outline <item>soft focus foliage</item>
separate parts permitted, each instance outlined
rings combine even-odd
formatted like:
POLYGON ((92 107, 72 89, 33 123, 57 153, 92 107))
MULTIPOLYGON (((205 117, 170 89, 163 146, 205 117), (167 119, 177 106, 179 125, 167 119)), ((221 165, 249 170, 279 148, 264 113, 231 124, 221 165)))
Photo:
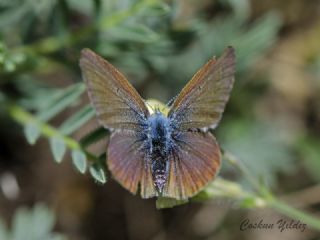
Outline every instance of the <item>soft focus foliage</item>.
MULTIPOLYGON (((312 212, 319 212, 320 130, 320 96, 320 49, 319 40, 320 34, 319 1, 310 2, 297 0, 291 2, 234 0, 221 1, 159 0, 44 0, 0 0, 0 193, 0 213, 7 222, 19 205, 24 204, 32 205, 38 201, 46 201, 54 206, 59 215, 58 227, 76 239, 134 238, 139 239, 163 238, 174 239, 183 232, 183 239, 240 238, 253 239, 248 232, 238 232, 239 222, 243 219, 244 211, 225 209, 213 201, 230 201, 236 209, 271 207, 291 217, 299 216, 291 209, 283 208, 270 192, 275 192, 293 205, 306 208, 312 212), (176 95, 197 70, 213 55, 218 56, 229 45, 235 46, 237 58, 237 72, 235 86, 222 121, 214 133, 226 154, 219 178, 193 199, 189 205, 169 199, 145 201, 132 197, 113 182, 105 163, 105 146, 109 132, 97 125, 94 112, 89 103, 78 65, 81 48, 87 47, 102 55, 123 72, 146 100, 150 98, 166 102, 176 95), (16 180, 19 193, 14 201, 7 190, 16 180), (181 205, 171 210, 153 212, 155 204, 159 209, 181 205), (195 229, 189 232, 183 227, 172 226, 195 224, 195 229), (192 209, 191 217, 182 221, 185 215, 182 209, 192 209), (12 181, 4 181, 4 175, 9 172, 14 177, 12 181), (99 184, 91 185, 91 181, 86 179, 85 174, 90 176, 99 184), (33 148, 26 147, 21 132, 27 141, 33 148), (14 121, 19 123, 24 130, 19 129, 14 121), (122 234, 125 221, 127 230, 122 234), (67 168, 72 164, 74 169, 67 168)), ((34 208, 34 213, 18 210, 15 216, 23 221, 30 215, 43 217, 39 228, 42 234, 50 234, 55 221, 51 212, 41 205, 34 208)), ((5 224, 0 224, 0 233, 14 234, 16 223, 6 231, 5 224)), ((314 228, 320 228, 320 223, 301 216, 314 228)), ((23 223, 22 232, 30 227, 31 221, 23 223)), ((264 232, 259 232, 253 238, 261 238, 264 232)), ((0 239, 12 239, 0 235, 0 239)), ((41 239, 51 239, 49 235, 41 239)))
MULTIPOLYGON (((237 70, 239 75, 244 71, 248 71, 248 67, 261 52, 268 48, 275 39, 275 35, 279 26, 279 20, 276 14, 271 13, 245 27, 247 17, 243 14, 248 11, 246 2, 242 5, 231 1, 229 6, 234 13, 219 17, 207 23, 201 20, 191 22, 181 30, 169 24, 175 19, 174 10, 167 5, 158 1, 139 1, 131 5, 127 3, 110 5, 120 13, 111 14, 109 5, 108 11, 101 11, 99 17, 90 25, 85 25, 86 31, 80 30, 75 33, 71 32, 65 33, 60 37, 42 40, 31 47, 31 52, 40 48, 40 52, 50 50, 54 47, 57 51, 64 48, 60 41, 71 41, 68 51, 76 51, 77 45, 81 44, 92 48, 114 62, 120 68, 127 73, 132 80, 146 81, 150 70, 156 79, 163 81, 164 87, 174 90, 159 97, 160 100, 169 101, 164 97, 176 94, 179 86, 183 85, 212 54, 220 54, 227 45, 235 46, 237 53, 237 70), (193 44, 189 47, 181 45, 182 39, 173 36, 177 34, 192 34, 193 44), (98 34, 94 40, 90 38, 93 33, 98 34), (74 37, 81 31, 80 39, 74 37), (156 14, 152 13, 155 9, 160 12, 156 14), (88 34, 87 39, 82 36, 88 34)), ((32 89, 32 95, 23 101, 29 103, 26 107, 36 111, 35 119, 25 122, 25 132, 29 143, 34 144, 44 129, 43 125, 68 107, 72 107, 84 91, 84 84, 78 84, 59 90, 53 90, 44 86, 33 86, 39 83, 24 83, 23 87, 17 82, 18 87, 28 95, 32 89), (40 94, 34 94, 35 90, 40 94)), ((68 146, 72 151, 73 161, 81 172, 85 172, 84 159, 86 158, 84 150, 80 157, 81 147, 68 143, 66 136, 81 128, 94 114, 90 107, 85 106, 66 120, 55 130, 53 134, 49 133, 51 150, 56 161, 61 162, 68 146)), ((72 4, 67 8, 69 2, 63 1, 63 7, 55 6, 61 11, 71 10, 72 4)), ((263 176, 272 176, 268 170, 278 170, 273 168, 262 168, 266 171, 263 176)), ((90 171, 95 178, 101 179, 99 171, 90 171)), ((54 5, 48 5, 45 9, 50 10, 54 13, 54 5)), ((61 27, 56 30, 62 31, 63 23, 59 23, 61 27)), ((47 25, 48 30, 54 26, 47 25)), ((23 50, 17 52, 23 55, 23 50)), ((29 77, 22 74, 22 78, 29 77)), ((38 62, 35 67, 40 67, 38 62)), ((255 156, 254 151, 251 156, 255 156)))
POLYGON ((55 217, 52 211, 42 204, 38 204, 31 210, 23 208, 18 209, 14 215, 11 230, 8 230, 0 218, 0 239, 7 240, 67 240, 63 235, 52 232, 55 222, 55 217))

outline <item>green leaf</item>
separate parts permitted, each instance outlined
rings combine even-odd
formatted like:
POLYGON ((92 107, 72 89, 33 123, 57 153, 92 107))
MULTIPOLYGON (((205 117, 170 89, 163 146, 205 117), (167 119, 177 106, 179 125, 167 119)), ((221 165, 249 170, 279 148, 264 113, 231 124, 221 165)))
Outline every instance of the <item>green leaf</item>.
POLYGON ((33 239, 45 239, 50 233, 54 226, 55 222, 55 217, 53 212, 44 205, 40 203, 38 203, 34 208, 31 214, 32 217, 29 220, 33 239))
POLYGON ((45 240, 65 240, 68 239, 64 236, 60 234, 54 234, 50 236, 45 240))
POLYGON ((78 150, 73 150, 72 153, 72 159, 74 166, 78 169, 80 173, 84 174, 86 170, 87 166, 87 161, 86 156, 82 151, 78 150))
POLYGON ((0 91, 0 103, 4 102, 6 97, 4 93, 0 91))
POLYGON ((21 105, 28 109, 33 109, 37 111, 45 110, 51 107, 52 103, 57 102, 63 92, 64 91, 58 88, 54 88, 50 87, 43 82, 37 81, 34 76, 26 75, 22 75, 15 78, 14 82, 17 88, 21 93, 24 97, 19 100, 19 105, 21 105))
POLYGON ((1 218, 0 221, 0 239, 6 240, 4 239, 9 239, 9 235, 8 230, 5 224, 1 218))
POLYGON ((159 35, 155 32, 149 28, 144 25, 134 24, 136 25, 128 26, 118 26, 108 31, 108 36, 114 37, 113 38, 117 41, 129 41, 141 43, 148 43, 153 42, 159 39, 159 35))
POLYGON ((240 207, 245 208, 252 208, 257 207, 256 204, 256 198, 253 196, 245 198, 241 201, 240 206, 240 207))
POLYGON ((19 208, 16 212, 14 216, 12 225, 11 234, 8 233, 7 236, 11 235, 12 237, 8 237, 2 238, 1 231, 0 234, 1 240, 50 240, 64 240, 66 239, 63 235, 53 232, 52 231, 55 224, 55 217, 54 212, 41 203, 37 203, 34 208, 30 210, 23 208, 19 208))
POLYGON ((95 115, 93 108, 89 105, 88 105, 84 107, 76 113, 74 114, 62 124, 60 128, 59 128, 61 132, 65 134, 65 135, 69 135, 73 133, 74 131, 78 129, 95 115))
POLYGON ((320 147, 319 149, 320 144, 319 140, 315 139, 311 137, 308 137, 299 141, 298 140, 297 147, 299 151, 300 151, 302 155, 304 160, 303 163, 306 169, 310 174, 316 181, 320 181, 320 175, 319 177, 320 168, 320 147))
POLYGON ((85 136, 80 140, 82 146, 85 147, 86 147, 102 139, 107 137, 109 132, 108 130, 102 127, 99 127, 91 132, 85 136))
POLYGON ((213 199, 228 199, 239 202, 241 207, 249 208, 258 207, 265 207, 267 203, 263 198, 261 198, 254 193, 246 190, 239 183, 228 180, 218 177, 208 185, 208 186, 195 196, 190 199, 193 202, 198 202, 209 201, 213 199))
POLYGON ((275 42, 279 30, 281 26, 281 20, 278 15, 273 12, 269 12, 268 14, 257 20, 246 28, 242 27, 247 24, 243 18, 241 21, 238 17, 232 16, 214 19, 212 23, 208 24, 201 24, 200 27, 198 40, 188 49, 180 54, 175 55, 169 60, 167 73, 166 78, 170 81, 169 79, 189 79, 212 55, 219 56, 228 45, 234 46, 236 50, 237 60, 237 72, 238 74, 244 71, 275 42))
POLYGON ((35 144, 35 143, 40 136, 40 129, 33 123, 29 123, 25 126, 24 131, 25 135, 28 142, 28 143, 32 145, 35 144))
POLYGON ((47 107, 37 114, 37 116, 40 120, 47 121, 62 111, 70 105, 73 104, 84 91, 85 87, 83 83, 78 83, 80 84, 75 84, 61 91, 58 98, 53 100, 53 102, 49 103, 47 107))
POLYGON ((167 3, 163 2, 158 2, 158 3, 150 7, 145 9, 142 13, 142 14, 147 16, 156 17, 168 14, 171 10, 171 8, 167 3))
POLYGON ((187 203, 189 201, 187 200, 179 200, 172 198, 163 197, 159 197, 156 201, 156 207, 157 209, 170 208, 187 203))
POLYGON ((65 143, 63 139, 59 137, 54 137, 50 139, 50 144, 51 150, 53 154, 54 158, 57 163, 59 163, 61 162, 66 151, 66 147, 65 143))
POLYGON ((32 240, 32 234, 29 227, 30 227, 30 217, 29 212, 28 210, 24 208, 19 208, 13 218, 12 236, 12 240, 32 240))
POLYGON ((104 184, 105 182, 106 184, 106 177, 105 172, 103 168, 100 164, 94 164, 91 166, 90 167, 89 171, 91 175, 94 179, 100 183, 104 184))
POLYGON ((281 20, 278 14, 273 12, 269 12, 268 14, 257 20, 247 32, 241 32, 237 38, 232 41, 232 43, 235 47, 237 52, 238 68, 245 69, 249 67, 257 58, 261 53, 266 50, 274 44, 277 38, 277 34, 279 29, 281 25, 281 20))
POLYGON ((10 60, 8 60, 4 62, 4 69, 5 71, 10 73, 11 72, 12 72, 16 70, 16 66, 14 62, 10 60))
POLYGON ((242 1, 236 0, 229 0, 225 1, 220 1, 223 3, 229 4, 232 8, 234 12, 234 16, 238 19, 240 20, 238 21, 243 21, 249 18, 250 16, 250 2, 247 0, 240 0, 242 1))
MULTIPOLYGON (((256 179, 262 178, 268 186, 274 186, 276 183, 276 177, 278 172, 287 173, 294 170, 295 166, 292 161, 294 160, 285 136, 285 131, 281 129, 274 122, 272 126, 268 123, 236 120, 237 121, 232 121, 224 122, 224 128, 221 128, 219 134, 221 143, 227 149, 232 149, 233 154, 241 160, 241 163, 247 167, 256 179)), ((244 185, 247 182, 243 182, 244 185)))

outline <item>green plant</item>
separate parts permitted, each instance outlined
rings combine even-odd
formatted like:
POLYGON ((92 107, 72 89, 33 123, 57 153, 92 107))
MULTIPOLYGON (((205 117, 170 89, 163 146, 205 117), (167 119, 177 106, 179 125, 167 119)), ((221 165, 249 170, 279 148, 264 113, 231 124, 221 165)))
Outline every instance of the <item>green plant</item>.
POLYGON ((39 203, 33 207, 33 209, 20 208, 15 212, 12 222, 10 231, 0 218, 0 239, 7 240, 66 240, 67 238, 61 234, 52 231, 55 224, 55 216, 52 210, 42 204, 39 203))
MULTIPOLYGON (((159 78, 172 96, 179 89, 180 79, 184 81, 190 78, 197 68, 207 60, 213 53, 218 55, 226 45, 234 45, 237 51, 238 65, 237 83, 233 95, 237 100, 230 107, 237 108, 238 114, 237 122, 228 121, 230 128, 247 135, 241 140, 257 137, 252 129, 259 129, 262 135, 269 133, 268 127, 261 128, 260 124, 253 126, 247 123, 247 119, 254 113, 250 110, 254 103, 253 89, 260 94, 260 86, 250 85, 245 77, 252 65, 272 44, 276 40, 281 21, 277 14, 270 13, 252 23, 248 21, 248 1, 228 1, 226 7, 228 14, 221 14, 208 21, 197 17, 183 29, 174 28, 175 7, 158 0, 142 0, 131 3, 124 1, 110 1, 109 9, 101 5, 102 1, 94 1, 91 12, 87 12, 84 0, 76 7, 74 1, 61 1, 60 4, 47 6, 47 18, 42 19, 45 28, 44 35, 30 40, 30 35, 37 35, 32 28, 39 16, 34 12, 35 22, 30 22, 25 34, 15 43, 10 43, 5 39, 12 36, 9 30, 3 37, 0 56, 1 70, 1 85, 15 88, 18 95, 1 91, 0 100, 6 111, 12 118, 23 126, 25 135, 30 144, 35 144, 41 135, 48 139, 54 159, 59 163, 69 149, 74 164, 80 173, 84 174, 88 168, 93 178, 100 183, 105 183, 108 177, 106 173, 105 154, 100 156, 88 151, 88 146, 108 136, 108 131, 102 128, 94 130, 78 141, 72 137, 73 133, 80 130, 82 126, 94 116, 94 112, 89 105, 81 106, 79 99, 85 91, 85 84, 77 82, 66 88, 54 88, 35 80, 40 78, 44 66, 48 72, 60 71, 62 65, 69 69, 75 69, 74 74, 79 79, 79 71, 76 67, 80 49, 84 46, 93 48, 116 64, 134 79, 159 78), (69 29, 66 18, 74 13, 73 9, 81 10, 83 22, 89 19, 90 24, 81 24, 75 29, 69 29), (80 107, 78 111, 58 125, 53 125, 50 120, 76 105, 80 107), (53 16, 53 22, 45 21, 53 16), (173 86, 172 79, 179 83, 173 86)), ((289 216, 305 222, 316 229, 320 229, 320 221, 279 201, 270 191, 268 186, 256 180, 261 176, 267 176, 266 182, 274 182, 276 171, 284 171, 291 158, 286 149, 282 152, 287 164, 264 161, 265 166, 263 174, 252 175, 242 162, 226 151, 224 157, 231 167, 236 167, 251 187, 247 190, 242 183, 219 178, 191 201, 208 201, 214 198, 229 198, 238 202, 240 206, 249 208, 270 207, 289 216)), ((185 202, 178 202, 172 199, 159 199, 156 204, 158 208, 171 207, 185 202)), ((282 146, 271 137, 259 145, 282 146)), ((14 19, 9 24, 13 25, 24 15, 16 11, 14 19)), ((226 136, 225 141, 227 147, 233 148, 230 140, 226 136)), ((221 135, 232 134, 230 130, 221 135)), ((262 159, 270 159, 269 154, 262 159)), ((251 163, 244 160, 247 166, 251 163)))

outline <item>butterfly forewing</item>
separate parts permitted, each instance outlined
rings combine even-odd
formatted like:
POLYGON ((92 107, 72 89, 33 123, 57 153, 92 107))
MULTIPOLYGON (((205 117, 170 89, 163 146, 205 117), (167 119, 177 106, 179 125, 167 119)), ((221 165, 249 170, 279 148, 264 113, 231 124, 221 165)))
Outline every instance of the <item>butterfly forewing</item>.
POLYGON ((169 112, 168 116, 180 130, 185 130, 193 128, 215 128, 220 120, 231 91, 234 82, 235 66, 235 54, 233 48, 229 46, 218 60, 212 59, 198 71, 186 86, 182 90, 173 103, 172 107, 169 112))
POLYGON ((83 49, 80 61, 80 65, 82 72, 82 74, 87 86, 90 100, 96 110, 99 121, 104 127, 116 129, 127 129, 136 130, 141 128, 148 115, 148 111, 143 100, 137 92, 123 75, 118 70, 105 60, 90 50, 88 49, 83 49))

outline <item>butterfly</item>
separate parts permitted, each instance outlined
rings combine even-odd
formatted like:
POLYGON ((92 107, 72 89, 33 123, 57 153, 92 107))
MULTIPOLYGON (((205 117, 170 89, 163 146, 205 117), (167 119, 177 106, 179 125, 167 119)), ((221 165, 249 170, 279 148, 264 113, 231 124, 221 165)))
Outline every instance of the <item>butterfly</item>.
POLYGON ((100 124, 111 131, 107 152, 107 165, 113 176, 122 186, 134 194, 140 193, 142 198, 165 197, 181 200, 187 199, 195 195, 214 179, 221 166, 221 153, 220 148, 215 138, 208 130, 216 128, 221 118, 234 83, 235 67, 235 50, 228 46, 219 59, 211 58, 192 78, 173 101, 166 115, 158 109, 149 112, 146 103, 126 78, 126 77, 107 61, 89 49, 83 49, 81 53, 80 66, 83 78, 86 84, 90 101, 95 110, 100 124))

